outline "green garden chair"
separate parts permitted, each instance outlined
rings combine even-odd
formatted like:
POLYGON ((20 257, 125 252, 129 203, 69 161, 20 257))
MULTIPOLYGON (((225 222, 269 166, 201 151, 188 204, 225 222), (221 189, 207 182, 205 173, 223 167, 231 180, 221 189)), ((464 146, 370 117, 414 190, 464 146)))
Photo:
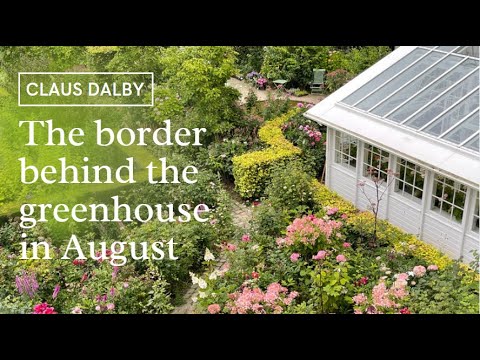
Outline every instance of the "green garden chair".
POLYGON ((313 69, 313 80, 310 84, 310 88, 312 93, 317 92, 321 92, 324 87, 324 81, 325 69, 313 69))

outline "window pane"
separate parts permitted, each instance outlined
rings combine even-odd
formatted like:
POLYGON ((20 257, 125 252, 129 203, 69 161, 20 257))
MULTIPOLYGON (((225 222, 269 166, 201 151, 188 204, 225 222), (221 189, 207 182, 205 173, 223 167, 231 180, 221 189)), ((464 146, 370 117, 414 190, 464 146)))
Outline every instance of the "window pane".
POLYGON ((480 134, 471 139, 467 144, 464 145, 464 146, 469 149, 473 150, 477 152, 480 152, 479 146, 480 134))
MULTIPOLYGON (((408 198, 417 202, 420 202, 423 196, 423 189, 424 183, 425 169, 413 163, 401 158, 397 158, 397 182, 396 191, 408 198)), ((442 187, 440 189, 440 197, 441 195, 442 187)))
POLYGON ((432 82, 438 79, 443 74, 461 61, 463 58, 456 56, 448 56, 434 66, 395 94, 373 110, 372 112, 380 116, 383 116, 389 112, 419 91, 427 86, 432 82))
POLYGON ((434 181, 434 189, 432 197, 432 209, 437 211, 441 214, 457 222, 462 222, 466 193, 467 189, 466 186, 451 179, 442 176, 438 174, 435 174, 434 181))
POLYGON ((447 130, 456 123, 462 119, 471 112, 479 107, 479 96, 478 91, 476 91, 470 95, 450 110, 440 117, 433 123, 428 126, 424 131, 432 135, 438 136, 447 130))
POLYGON ((407 121, 404 125, 417 129, 419 129, 442 112, 475 88, 478 84, 478 72, 474 72, 460 83, 455 86, 440 97, 431 104, 407 121))
POLYGON ((356 105, 354 106, 364 110, 368 110, 380 101, 392 93, 411 79, 420 73, 435 62, 445 55, 442 53, 434 52, 428 54, 418 62, 413 65, 391 81, 381 87, 373 93, 356 105))
POLYGON ((457 127, 444 136, 444 139, 448 140, 457 144, 460 144, 476 132, 478 131, 480 126, 479 121, 479 112, 477 111, 468 117, 468 119, 463 122, 457 127))
POLYGON ((422 107, 448 88, 464 76, 466 75, 478 66, 478 61, 471 60, 467 60, 446 74, 432 85, 416 95, 394 112, 387 117, 390 119, 398 122, 402 121, 422 107))
POLYGON ((386 81, 395 75, 403 69, 411 64, 427 52, 427 50, 417 48, 397 62, 392 65, 380 74, 374 78, 354 92, 344 99, 343 102, 350 105, 354 104, 369 93, 380 86, 386 81))
POLYGON ((474 214, 473 215, 473 219, 472 230, 478 233, 479 231, 479 192, 477 191, 476 201, 475 206, 474 214))
POLYGON ((459 46, 440 46, 434 50, 439 50, 449 52, 453 50, 459 46))
POLYGON ((357 140, 353 137, 335 130, 335 162, 340 164, 346 167, 356 168, 357 144, 357 140))

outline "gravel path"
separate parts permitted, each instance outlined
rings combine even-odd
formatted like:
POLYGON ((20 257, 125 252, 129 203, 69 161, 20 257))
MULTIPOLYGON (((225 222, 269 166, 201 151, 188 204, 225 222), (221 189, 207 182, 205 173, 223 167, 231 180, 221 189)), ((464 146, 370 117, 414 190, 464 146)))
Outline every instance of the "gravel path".
MULTIPOLYGON (((259 101, 264 101, 268 99, 268 95, 271 94, 271 96, 276 98, 280 97, 284 98, 288 97, 286 93, 281 93, 281 96, 278 91, 271 89, 264 90, 260 90, 253 86, 248 82, 239 80, 235 78, 231 78, 227 81, 227 85, 228 85, 240 91, 241 95, 241 102, 244 103, 247 96, 250 90, 253 90, 259 101)), ((288 96, 290 100, 302 102, 307 103, 316 104, 325 98, 325 96, 320 94, 315 93, 300 97, 297 97, 292 95, 288 96)))
MULTIPOLYGON (((233 221, 234 225, 246 232, 247 232, 250 226, 250 221, 253 215, 253 208, 241 203, 234 199, 232 199, 233 205, 232 211, 233 221)), ((184 296, 184 303, 173 310, 172 314, 195 314, 195 307, 191 297, 198 293, 198 287, 192 284, 189 289, 184 296)), ((215 267, 218 270, 223 266, 226 261, 226 259, 220 256, 215 267)))

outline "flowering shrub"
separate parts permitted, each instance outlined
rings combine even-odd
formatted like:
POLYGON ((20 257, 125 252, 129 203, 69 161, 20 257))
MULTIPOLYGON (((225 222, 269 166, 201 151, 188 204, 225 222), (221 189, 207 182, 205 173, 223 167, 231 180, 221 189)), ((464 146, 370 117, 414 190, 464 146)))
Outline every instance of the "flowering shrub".
POLYGON ((294 220, 287 228, 285 237, 276 239, 277 245, 281 247, 293 247, 296 249, 300 249, 309 254, 319 247, 323 248, 338 245, 338 241, 332 240, 332 235, 336 236, 336 230, 342 226, 342 223, 334 220, 318 218, 314 215, 308 215, 294 220))
POLYGON ((246 314, 250 313, 259 314, 271 313, 275 314, 279 314, 283 312, 285 307, 291 305, 294 300, 298 295, 298 293, 294 291, 289 293, 287 288, 282 286, 278 283, 272 283, 267 286, 266 291, 263 291, 259 288, 251 288, 246 286, 241 290, 228 295, 230 300, 226 305, 226 309, 232 314, 246 314))
POLYGON ((265 88, 266 85, 268 81, 266 78, 260 77, 262 78, 257 79, 256 84, 257 84, 259 88, 265 88))
POLYGON ((325 77, 325 87, 328 92, 331 93, 335 91, 344 85, 350 80, 354 77, 354 75, 343 69, 337 69, 335 70, 327 73, 325 77))

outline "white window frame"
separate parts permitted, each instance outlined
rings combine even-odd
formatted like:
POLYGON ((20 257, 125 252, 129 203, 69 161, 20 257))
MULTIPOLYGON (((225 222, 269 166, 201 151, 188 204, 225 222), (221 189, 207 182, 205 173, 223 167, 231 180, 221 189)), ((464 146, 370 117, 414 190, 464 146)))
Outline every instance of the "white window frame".
POLYGON ((465 185, 451 178, 439 173, 434 173, 432 188, 430 209, 434 212, 439 214, 453 222, 459 224, 463 224, 465 216, 468 210, 467 205, 468 187, 465 185), (456 204, 455 201, 458 193, 464 193, 464 199, 462 207, 456 204), (462 215, 460 219, 457 219, 453 214, 455 208, 462 210, 462 215), (442 194, 438 196, 436 192, 438 183, 442 185, 442 194), (452 197, 445 192, 446 187, 453 189, 453 193, 452 197), (444 203, 451 207, 448 212, 442 209, 444 203), (435 206, 435 200, 439 200, 440 206, 435 206), (446 180, 452 181, 453 185, 448 184, 446 180))
POLYGON ((425 186, 426 182, 425 179, 427 170, 419 165, 413 162, 398 156, 397 155, 395 165, 396 163, 396 168, 395 172, 398 174, 395 178, 394 192, 401 195, 406 198, 419 204, 421 204, 422 200, 425 195, 425 186), (413 171, 413 183, 408 182, 405 178, 407 170, 413 171), (424 180, 421 188, 415 184, 418 177, 420 177, 424 180), (412 193, 410 193, 404 189, 408 186, 412 189, 412 193), (415 191, 420 191, 421 195, 419 197, 415 195, 415 191), (403 173, 401 171, 401 166, 405 167, 403 173), (403 160, 404 164, 401 164, 403 160))
POLYGON ((357 138, 340 131, 334 129, 334 138, 333 157, 334 163, 342 166, 353 171, 357 168, 358 161, 359 143, 357 138), (355 155, 352 154, 352 145, 356 145, 355 155), (355 165, 351 165, 353 161, 355 165))

